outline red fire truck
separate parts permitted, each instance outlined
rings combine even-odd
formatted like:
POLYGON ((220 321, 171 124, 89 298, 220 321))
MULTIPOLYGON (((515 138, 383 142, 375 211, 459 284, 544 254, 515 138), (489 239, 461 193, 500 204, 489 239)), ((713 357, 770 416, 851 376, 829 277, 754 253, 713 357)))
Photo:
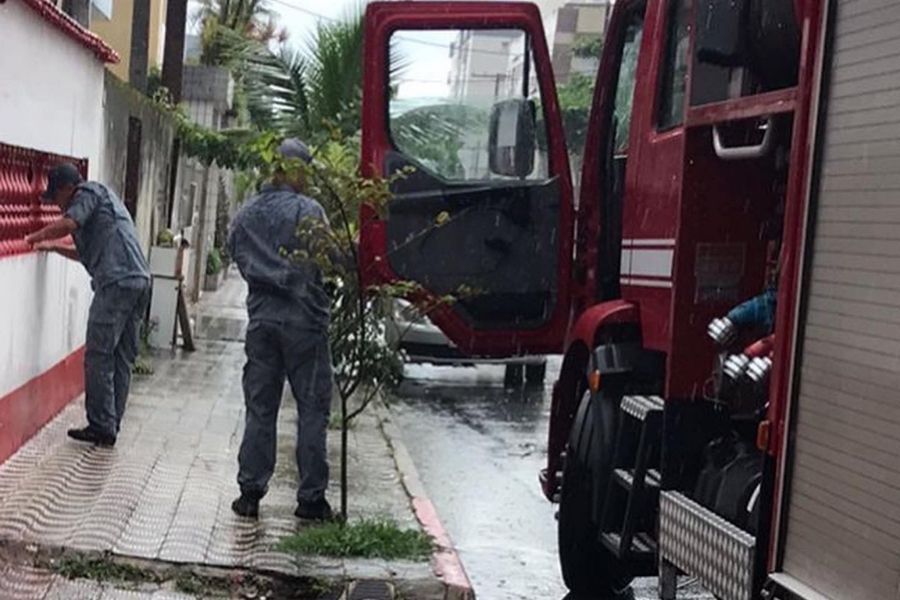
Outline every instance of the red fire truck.
MULTIPOLYGON (((413 174, 397 183, 386 211, 363 208, 361 257, 369 281, 412 280, 439 295, 467 286, 474 291, 432 317, 464 352, 484 356, 563 352, 564 360, 553 394, 547 465, 540 478, 546 498, 559 503, 559 551, 565 583, 590 598, 614 594, 637 576, 659 575, 661 598, 676 598, 677 576, 691 573, 717 598, 741 600, 759 597, 852 600, 899 598, 900 568, 900 358, 900 2, 888 0, 617 0, 606 30, 584 153, 579 199, 573 197, 561 111, 541 15, 531 4, 492 2, 388 2, 369 4, 366 21, 362 170, 375 176, 414 166, 413 174), (395 104, 405 93, 396 75, 400 40, 436 43, 452 35, 449 98, 462 103, 491 88, 494 100, 487 118, 474 118, 487 142, 469 132, 457 141, 451 163, 416 144, 395 104), (493 55, 523 40, 516 73, 503 72, 493 55)), ((431 125, 415 130, 424 139, 448 127, 434 110, 431 125)))

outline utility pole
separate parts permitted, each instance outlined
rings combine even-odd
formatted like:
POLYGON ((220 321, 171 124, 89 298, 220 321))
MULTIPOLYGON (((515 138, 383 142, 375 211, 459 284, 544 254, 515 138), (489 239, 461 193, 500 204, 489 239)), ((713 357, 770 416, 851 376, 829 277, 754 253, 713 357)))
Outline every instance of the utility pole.
POLYGON ((176 105, 181 101, 186 26, 187 12, 187 0, 168 0, 166 23, 166 34, 162 75, 162 83, 169 91, 171 101, 176 105))
POLYGON ((205 164, 200 198, 199 217, 196 227, 196 237, 194 245, 194 259, 192 299, 194 303, 199 301, 201 291, 206 270, 206 262, 203 255, 207 253, 206 246, 206 227, 212 169, 212 165, 205 164))
MULTIPOLYGON (((166 15, 166 30, 162 76, 162 85, 169 90, 169 100, 176 105, 180 103, 182 92, 183 69, 187 11, 187 0, 168 0, 166 15)), ((181 149, 181 140, 176 136, 172 145, 169 188, 168 193, 169 219, 173 218, 172 214, 178 195, 177 186, 181 149)))
POLYGON ((143 93, 147 93, 148 77, 150 20, 151 0, 134 0, 131 39, 129 75, 129 82, 134 88, 143 93))

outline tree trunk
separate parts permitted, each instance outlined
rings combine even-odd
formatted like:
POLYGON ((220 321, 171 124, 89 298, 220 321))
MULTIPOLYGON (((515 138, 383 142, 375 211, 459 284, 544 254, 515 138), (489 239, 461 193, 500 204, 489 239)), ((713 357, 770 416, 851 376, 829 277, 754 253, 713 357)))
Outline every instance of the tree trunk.
POLYGON ((186 26, 187 8, 187 0, 168 0, 166 20, 166 33, 162 79, 162 83, 169 91, 172 102, 177 105, 181 100, 186 26))
POLYGON ((341 458, 340 456, 341 469, 340 494, 341 492, 340 507, 341 519, 342 523, 346 523, 348 519, 348 434, 349 424, 347 420, 348 410, 348 400, 346 396, 342 394, 341 397, 341 458))
POLYGON ((148 75, 150 18, 151 0, 134 0, 129 71, 129 82, 134 88, 143 93, 147 93, 148 75))
POLYGON ((210 165, 205 165, 201 189, 199 215, 196 236, 194 246, 194 258, 195 256, 191 296, 191 300, 195 303, 199 301, 203 278, 206 273, 206 261, 204 256, 206 248, 206 224, 209 201, 209 188, 212 166, 210 165))

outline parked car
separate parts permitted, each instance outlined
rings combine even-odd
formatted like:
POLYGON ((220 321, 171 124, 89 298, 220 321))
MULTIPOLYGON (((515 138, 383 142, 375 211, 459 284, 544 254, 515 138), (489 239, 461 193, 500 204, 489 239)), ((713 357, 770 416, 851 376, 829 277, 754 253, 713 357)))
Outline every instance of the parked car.
POLYGON ((452 341, 411 303, 400 298, 392 301, 386 322, 386 336, 389 343, 400 348, 404 353, 406 361, 412 363, 428 363, 440 365, 462 365, 491 364, 505 365, 504 383, 508 386, 514 386, 523 383, 534 385, 543 383, 546 373, 546 356, 527 356, 503 358, 478 358, 463 354, 452 341))

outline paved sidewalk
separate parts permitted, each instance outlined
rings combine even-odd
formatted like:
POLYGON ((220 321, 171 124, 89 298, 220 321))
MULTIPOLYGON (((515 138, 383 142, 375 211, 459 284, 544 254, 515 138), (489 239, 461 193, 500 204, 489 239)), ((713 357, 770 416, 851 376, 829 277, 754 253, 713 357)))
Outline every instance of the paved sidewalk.
POLYGON ((3 600, 30 600, 34 599, 49 600, 194 600, 194 596, 171 590, 155 589, 128 589, 122 589, 112 585, 84 579, 69 580, 48 570, 30 566, 15 565, 0 568, 0 577, 3 600))
MULTIPOLYGON (((117 446, 109 450, 70 441, 65 429, 83 424, 83 403, 73 403, 0 468, 0 540, 74 549, 105 551, 119 555, 172 562, 240 567, 343 580, 365 578, 414 582, 423 593, 442 589, 427 562, 396 562, 330 559, 311 557, 298 561, 273 549, 278 540, 301 527, 294 515, 297 480, 293 454, 296 413, 293 398, 286 392, 279 424, 279 460, 258 523, 233 516, 229 504, 239 492, 235 481, 237 452, 243 428, 243 402, 240 381, 244 357, 240 339, 245 328, 237 302, 242 302, 242 282, 233 274, 222 291, 205 298, 196 319, 200 327, 196 353, 174 352, 154 357, 154 375, 136 378, 117 446)), ((418 527, 388 444, 373 413, 363 414, 350 434, 351 517, 390 517, 406 527, 418 527)), ((329 435, 332 475, 330 498, 335 508, 339 497, 338 431, 329 435)), ((0 597, 42 597, 11 595, 19 575, 0 568, 0 597)))

